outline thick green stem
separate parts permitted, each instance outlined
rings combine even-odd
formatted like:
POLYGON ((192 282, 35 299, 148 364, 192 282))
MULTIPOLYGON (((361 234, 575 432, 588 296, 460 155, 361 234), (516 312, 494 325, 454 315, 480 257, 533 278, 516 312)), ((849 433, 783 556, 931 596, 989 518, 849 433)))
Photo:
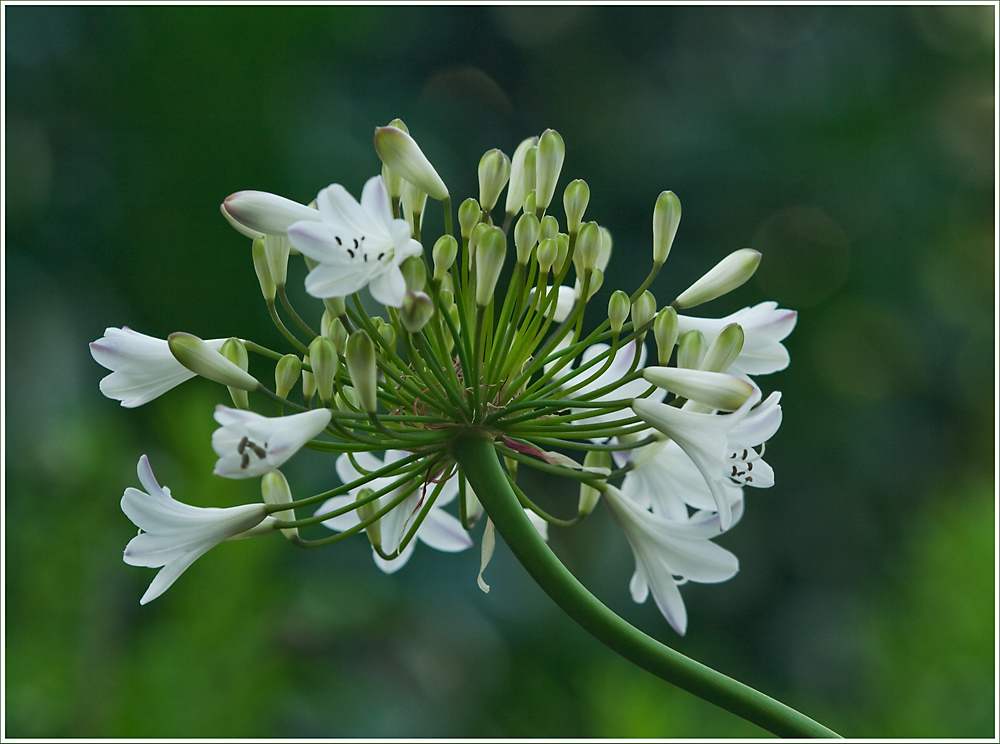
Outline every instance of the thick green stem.
POLYGON ((518 559, 534 579, 567 614, 603 643, 627 659, 665 680, 782 737, 803 738, 840 738, 836 733, 795 710, 743 684, 680 654, 636 629, 605 606, 572 575, 551 551, 524 513, 501 468, 491 440, 485 433, 473 430, 455 436, 449 444, 449 451, 461 467, 495 526, 518 559))

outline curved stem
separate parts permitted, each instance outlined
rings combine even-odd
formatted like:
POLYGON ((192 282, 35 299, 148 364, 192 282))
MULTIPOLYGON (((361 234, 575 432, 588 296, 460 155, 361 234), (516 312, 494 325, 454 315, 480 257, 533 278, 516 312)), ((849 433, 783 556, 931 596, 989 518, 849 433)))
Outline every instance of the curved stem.
POLYGON ((495 453, 493 443, 484 432, 467 431, 456 436, 449 444, 449 451, 459 464, 496 527, 518 559, 534 579, 567 614, 608 647, 655 675, 782 737, 839 738, 836 733, 786 705, 681 654, 651 638, 625 621, 600 602, 567 570, 537 533, 508 484, 495 453))

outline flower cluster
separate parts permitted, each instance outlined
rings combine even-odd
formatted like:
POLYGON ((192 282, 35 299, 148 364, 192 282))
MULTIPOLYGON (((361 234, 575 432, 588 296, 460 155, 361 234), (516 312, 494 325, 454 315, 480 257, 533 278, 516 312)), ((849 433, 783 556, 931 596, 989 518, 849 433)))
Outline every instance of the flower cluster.
POLYGON ((383 166, 356 198, 340 183, 323 188, 309 205, 265 192, 240 191, 223 200, 221 214, 252 244, 250 252, 269 315, 290 346, 286 354, 240 338, 205 340, 181 331, 162 341, 126 328, 110 328, 90 348, 96 361, 113 372, 101 381, 101 392, 128 407, 140 406, 198 374, 228 388, 233 406, 217 405, 212 446, 219 458, 214 473, 225 478, 261 478, 262 502, 228 509, 203 509, 177 502, 155 479, 145 455, 138 461, 141 489, 126 489, 121 508, 141 531, 126 547, 126 563, 162 568, 141 601, 157 598, 196 559, 221 541, 279 532, 295 545, 314 548, 365 532, 380 570, 394 573, 407 562, 418 542, 451 553, 472 547, 470 531, 485 516, 479 582, 493 549, 493 523, 473 487, 481 476, 465 467, 454 444, 463 437, 486 438, 504 464, 504 485, 544 538, 549 525, 569 527, 585 519, 602 500, 635 553, 630 595, 640 604, 650 595, 671 626, 683 635, 688 621, 679 587, 688 581, 711 583, 728 580, 739 570, 736 556, 712 541, 740 521, 746 487, 767 488, 775 481, 763 449, 781 423, 780 393, 764 394, 753 378, 782 370, 790 361, 782 341, 795 326, 796 314, 768 301, 719 319, 686 315, 686 311, 741 286, 755 271, 761 254, 748 249, 736 250, 663 307, 648 290, 668 257, 681 219, 680 200, 670 191, 661 192, 653 207, 651 269, 645 281, 631 293, 618 290, 599 300, 613 244, 609 229, 583 219, 591 196, 586 182, 574 179, 563 190, 563 223, 552 213, 565 153, 562 137, 552 129, 521 142, 511 155, 489 150, 479 162, 479 195, 458 205, 456 232, 449 190, 400 120, 375 131, 375 149, 383 166), (329 490, 295 499, 280 468, 302 447, 336 455, 329 490), (519 466, 564 476, 579 483, 571 504, 538 506, 520 487, 519 466), (322 317, 297 312, 285 292, 289 261, 304 261, 306 293, 322 301, 322 317), (426 248, 420 232, 428 197, 443 204, 445 232, 426 248), (590 303, 607 301, 607 319, 585 332, 583 311, 590 303), (362 291, 386 309, 383 316, 366 313, 362 291), (273 381, 250 372, 252 354, 255 369, 273 363, 273 381), (273 413, 270 417, 251 410, 251 394, 273 413))

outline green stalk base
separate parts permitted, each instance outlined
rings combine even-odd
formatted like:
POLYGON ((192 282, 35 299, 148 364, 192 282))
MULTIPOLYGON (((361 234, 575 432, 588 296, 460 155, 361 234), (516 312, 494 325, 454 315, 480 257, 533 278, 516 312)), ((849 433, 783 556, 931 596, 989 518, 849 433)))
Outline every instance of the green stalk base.
POLYGON ((781 737, 796 738, 841 738, 838 734, 781 702, 687 657, 648 636, 619 617, 596 598, 569 572, 541 538, 527 517, 507 481, 494 449, 493 441, 485 432, 471 430, 456 435, 449 445, 449 451, 458 463, 496 528, 521 563, 537 583, 564 611, 593 636, 625 658, 661 678, 781 737))

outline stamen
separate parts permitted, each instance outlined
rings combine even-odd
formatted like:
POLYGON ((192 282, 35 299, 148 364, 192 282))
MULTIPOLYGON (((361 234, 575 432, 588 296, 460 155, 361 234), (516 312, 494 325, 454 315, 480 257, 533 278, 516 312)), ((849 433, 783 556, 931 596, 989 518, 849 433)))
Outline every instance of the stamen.
POLYGON ((249 454, 244 452, 242 455, 241 465, 241 469, 247 469, 249 465, 249 454))
POLYGON ((266 450, 263 448, 252 442, 248 442, 248 446, 254 453, 259 459, 266 459, 266 450))
POLYGON ((248 437, 244 436, 240 441, 237 449, 239 454, 243 454, 248 442, 248 437))
POLYGON ((335 239, 338 245, 342 245, 342 242, 340 237, 339 236, 335 236, 335 239))

